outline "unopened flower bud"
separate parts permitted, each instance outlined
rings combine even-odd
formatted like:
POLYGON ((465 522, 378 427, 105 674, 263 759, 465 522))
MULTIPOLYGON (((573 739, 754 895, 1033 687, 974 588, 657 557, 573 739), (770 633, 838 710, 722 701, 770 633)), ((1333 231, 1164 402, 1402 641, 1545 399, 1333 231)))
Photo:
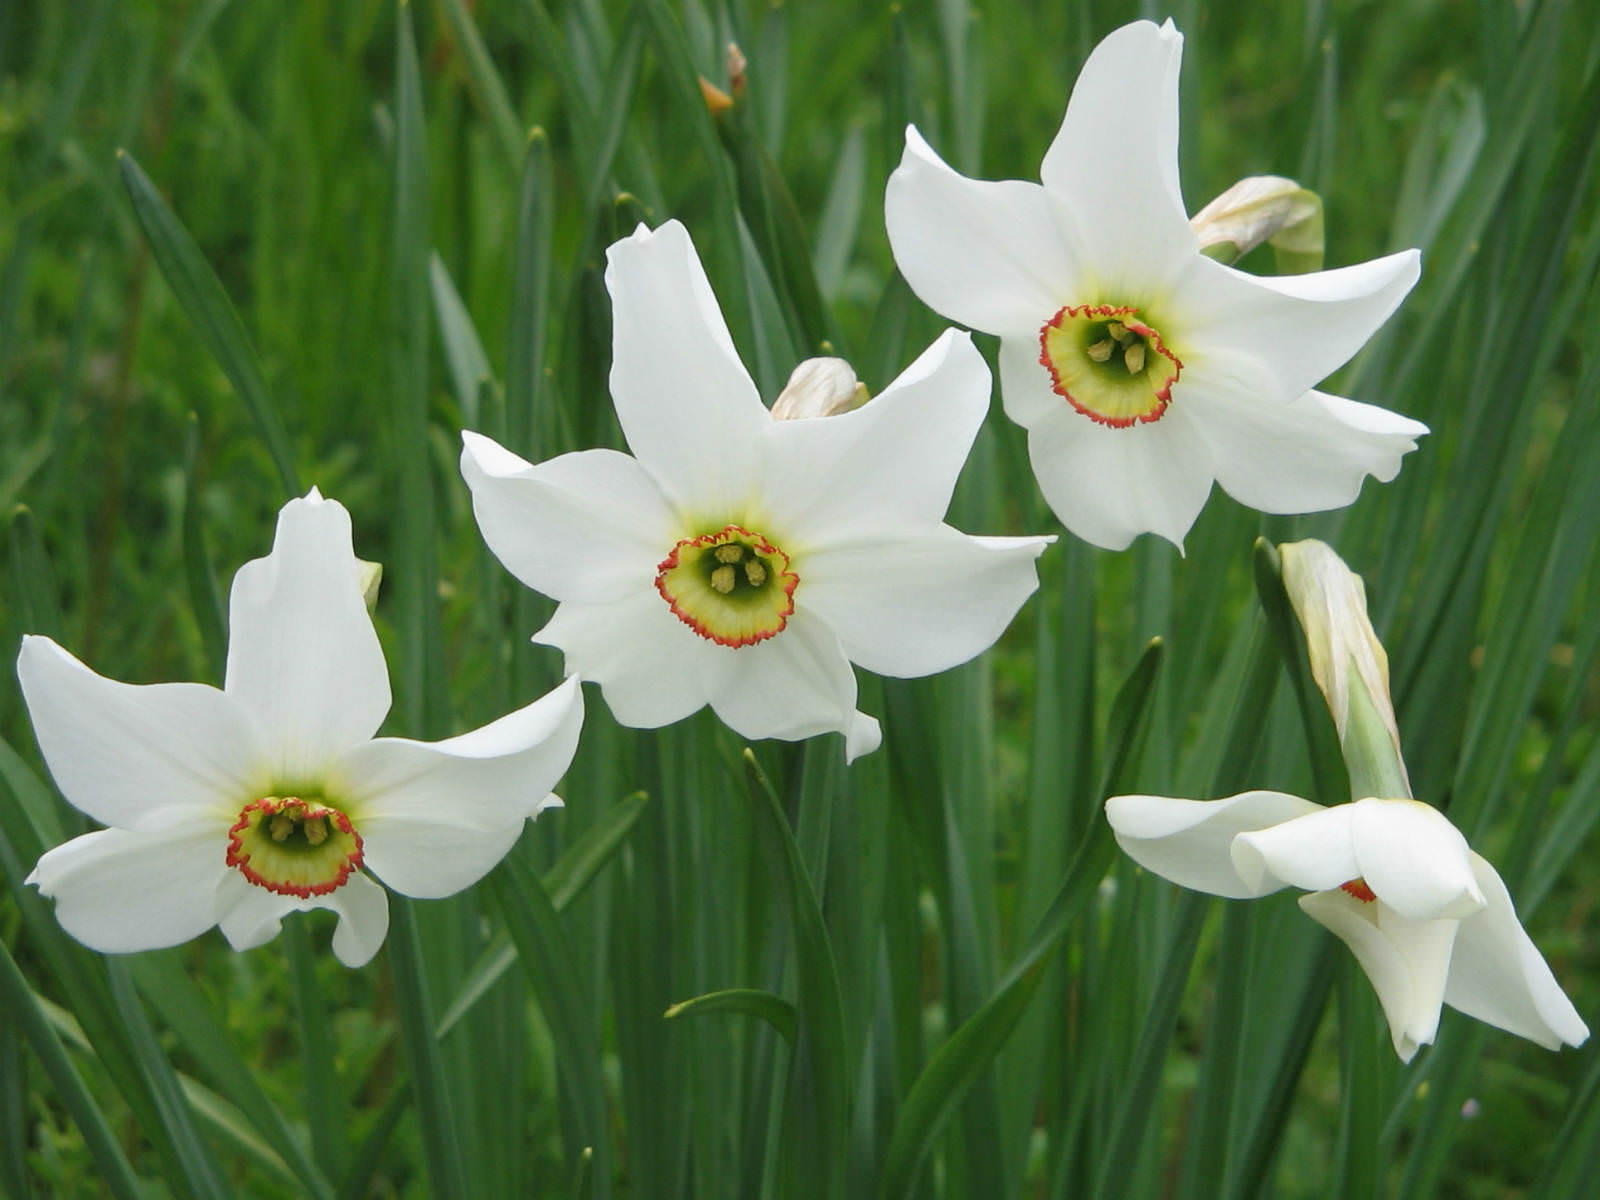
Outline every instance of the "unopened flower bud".
POLYGON ((1264 242, 1273 245, 1281 271, 1292 273, 1320 270, 1324 255, 1324 221, 1321 197, 1290 179, 1269 175, 1244 178, 1208 203, 1190 222, 1204 253, 1225 262, 1233 262, 1264 242))
POLYGON ((802 361, 794 370, 772 407, 771 416, 779 421, 831 416, 854 410, 867 402, 869 394, 864 384, 860 383, 848 362, 838 357, 818 357, 802 361))
POLYGON ((380 563, 357 559, 358 576, 365 605, 369 613, 374 612, 384 567, 380 563))
POLYGON ((1368 619, 1364 583, 1323 541, 1308 540, 1279 546, 1284 587, 1305 635, 1312 674, 1328 704, 1338 733, 1355 795, 1409 798, 1412 794, 1403 759, 1390 692, 1387 656, 1368 619))

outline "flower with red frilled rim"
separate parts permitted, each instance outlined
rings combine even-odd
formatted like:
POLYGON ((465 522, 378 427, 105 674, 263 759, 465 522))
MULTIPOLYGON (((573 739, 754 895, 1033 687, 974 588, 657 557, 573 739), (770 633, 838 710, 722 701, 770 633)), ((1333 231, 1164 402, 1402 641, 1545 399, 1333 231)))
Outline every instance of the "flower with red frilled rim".
POLYGON ((1177 172, 1179 32, 1141 20, 1113 32, 1092 52, 1075 85, 1060 131, 1043 159, 1040 184, 970 180, 946 166, 913 126, 907 129, 904 157, 888 182, 884 215, 896 263, 918 297, 942 315, 1000 338, 1000 377, 1005 412, 1028 430, 1029 455, 1042 492, 1064 526, 1087 541, 1114 550, 1151 531, 1180 546, 1216 480, 1236 500, 1266 512, 1296 513, 1341 507, 1354 501, 1367 474, 1388 482, 1427 427, 1385 409, 1310 390, 1355 353, 1402 300, 1419 276, 1416 250, 1341 269, 1275 278, 1257 278, 1205 257, 1184 209, 1177 172))
POLYGON ((240 567, 231 589, 229 650, 223 689, 193 683, 125 684, 99 676, 47 637, 25 637, 17 667, 44 760, 67 801, 108 828, 80 836, 43 854, 27 881, 54 900, 61 925, 85 945, 108 953, 172 946, 217 925, 237 951, 265 943, 291 911, 324 908, 339 914, 332 949, 345 964, 359 967, 375 954, 387 933, 388 897, 367 871, 401 894, 429 898, 453 894, 478 880, 511 848, 528 820, 561 801, 549 792, 571 762, 584 713, 575 680, 483 728, 437 743, 373 736, 391 706, 386 664, 366 605, 347 510, 313 491, 283 506, 271 554, 240 567))
POLYGON ((535 640, 563 650, 567 672, 598 683, 617 720, 634 727, 665 726, 707 705, 742 737, 798 739, 834 730, 845 734, 847 759, 873 750, 881 740, 878 723, 857 710, 853 663, 896 678, 927 675, 966 661, 990 646, 1038 584, 1034 560, 1051 538, 969 537, 943 522, 956 480, 988 407, 989 372, 966 334, 948 330, 882 393, 858 407, 854 375, 837 364, 797 372, 796 392, 768 412, 738 356, 692 243, 682 224, 672 220, 653 232, 643 228, 609 248, 606 280, 614 308, 612 398, 633 456, 602 448, 575 452, 533 465, 480 434, 465 432, 461 464, 484 540, 510 572, 560 605, 535 640))
POLYGON ((1388 1021, 1396 1053, 1406 1062, 1435 1037, 1443 1004, 1552 1049, 1584 1042, 1589 1031, 1523 928, 1501 877, 1440 811, 1413 799, 1372 797, 1327 808, 1285 793, 1254 791, 1210 802, 1140 794, 1112 797, 1105 810, 1120 846, 1141 866, 1182 886, 1229 898, 1256 898, 1290 886, 1306 890, 1299 907, 1346 942, 1370 980, 1388 1021))

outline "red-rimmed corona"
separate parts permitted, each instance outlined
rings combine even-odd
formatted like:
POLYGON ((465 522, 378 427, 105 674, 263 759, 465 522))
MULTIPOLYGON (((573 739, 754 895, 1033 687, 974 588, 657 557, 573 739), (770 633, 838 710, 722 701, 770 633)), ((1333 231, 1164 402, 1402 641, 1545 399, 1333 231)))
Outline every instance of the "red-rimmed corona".
POLYGON ((1039 330, 1040 362, 1050 376, 1053 390, 1078 412, 1101 425, 1118 428, 1157 421, 1165 414, 1183 365, 1166 345, 1157 331, 1141 319, 1138 307, 1087 304, 1061 307, 1039 330))
POLYGON ((275 893, 303 898, 329 894, 346 883, 352 871, 360 869, 363 860, 362 839, 345 813, 318 801, 294 796, 264 796, 245 805, 236 823, 230 828, 226 854, 227 865, 238 869, 251 883, 275 893))
POLYGON ((756 644, 782 632, 795 608, 794 596, 800 577, 790 569, 790 557, 760 534, 731 523, 714 532, 678 541, 658 566, 654 585, 675 616, 698 635, 724 647, 737 648, 756 644))

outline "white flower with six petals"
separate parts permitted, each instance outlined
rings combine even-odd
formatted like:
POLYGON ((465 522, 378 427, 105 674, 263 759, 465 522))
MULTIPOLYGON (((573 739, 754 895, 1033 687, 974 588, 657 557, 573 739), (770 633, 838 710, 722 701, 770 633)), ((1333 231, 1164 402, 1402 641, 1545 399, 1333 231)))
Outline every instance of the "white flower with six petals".
POLYGON ((1105 810, 1121 847, 1141 866, 1183 886, 1223 897, 1254 898, 1291 886, 1307 890, 1298 905, 1349 945, 1374 987, 1389 1024, 1396 1053, 1406 1062, 1435 1037, 1442 1003, 1551 1049, 1583 1043, 1589 1031, 1521 925, 1501 876, 1439 811, 1415 800, 1369 798, 1328 808, 1282 792, 1252 791, 1214 802, 1138 795, 1111 797, 1105 810))
POLYGON ((831 730, 845 734, 847 759, 878 747, 878 722, 858 711, 852 662, 884 675, 914 678, 968 661, 994 642, 1038 583, 1034 560, 1051 538, 970 537, 942 522, 959 473, 988 407, 989 372, 966 334, 948 330, 889 387, 862 407, 832 415, 778 421, 765 407, 738 356, 687 231, 671 220, 652 233, 644 227, 609 248, 606 281, 614 308, 613 399, 632 456, 604 448, 572 452, 534 466, 485 437, 467 431, 461 463, 484 539, 503 564, 526 585, 560 601, 553 618, 533 639, 564 651, 567 672, 598 683, 613 713, 626 726, 653 728, 676 721, 707 705, 742 737, 799 739, 831 730))
POLYGON ((17 669, 41 751, 61 792, 74 806, 110 828, 82 835, 45 853, 27 880, 56 902, 58 921, 75 938, 102 952, 129 952, 175 945, 218 925, 236 951, 268 942, 289 912, 323 907, 339 914, 332 950, 346 965, 359 966, 373 957, 388 931, 388 897, 365 868, 402 894, 430 899, 460 891, 489 871, 515 843, 528 819, 561 801, 549 792, 572 760, 583 717, 581 692, 574 681, 480 729, 437 743, 372 737, 390 708, 386 662, 364 600, 348 512, 314 490, 282 508, 271 554, 241 566, 232 585, 225 688, 192 683, 125 684, 99 676, 47 637, 25 637, 17 669))
POLYGON ((1355 353, 1402 300, 1418 278, 1420 256, 1413 250, 1341 269, 1277 278, 1253 277, 1203 256, 1182 202, 1177 169, 1180 33, 1142 20, 1113 32, 1089 55, 1041 168, 1042 183, 973 181, 954 172, 910 126, 903 159, 889 180, 884 213, 896 263, 918 296, 940 314, 1000 338, 1001 387, 1006 414, 1029 430, 1030 457, 1044 497, 1068 529, 1093 544, 1120 550, 1145 531, 1180 545, 1216 481, 1235 499, 1265 512, 1300 513, 1344 506, 1355 499, 1366 474, 1388 482, 1427 427, 1385 409, 1310 390, 1355 353))

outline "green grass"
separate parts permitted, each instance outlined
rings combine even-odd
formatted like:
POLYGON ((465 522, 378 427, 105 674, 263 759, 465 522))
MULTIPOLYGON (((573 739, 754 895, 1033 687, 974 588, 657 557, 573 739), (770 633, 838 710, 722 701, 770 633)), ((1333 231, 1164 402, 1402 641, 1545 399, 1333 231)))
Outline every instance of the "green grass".
MULTIPOLYGON (((124 961, 82 951, 22 880, 41 850, 87 827, 51 790, 9 671, 0 685, 0 1194, 195 1196, 1227 1196, 1584 1197, 1596 1166, 1600 1050, 1550 1053, 1447 1011, 1437 1045, 1403 1069, 1355 963, 1282 897, 1243 907, 1191 897, 1109 854, 1098 806, 1107 788, 1213 796, 1250 786, 1313 789, 1307 736, 1252 584, 1252 540, 1323 536, 1363 575, 1387 647, 1411 781, 1501 867, 1526 923, 1583 1015, 1600 1013, 1595 824, 1600 817, 1600 409, 1599 71, 1589 4, 1340 3, 1183 4, 1183 185, 1191 211, 1246 173, 1288 173, 1324 196, 1330 266, 1420 245, 1424 278, 1399 314, 1329 389, 1414 415, 1434 429, 1397 478, 1339 514, 1264 519, 1215 493, 1179 556, 1151 539, 1113 555, 1064 538, 1040 562, 1044 585, 993 652, 933 680, 862 680, 862 708, 884 719, 885 748, 846 770, 838 738, 746 746, 707 714, 654 734, 617 727, 595 690, 563 813, 542 818, 483 886, 398 915, 385 955, 354 973, 332 961, 320 913, 262 949, 235 956, 218 937, 124 961), (748 992, 666 1020, 670 1005, 734 988, 748 992)), ((299 4, 87 2, 0 5, 0 508, 8 522, 0 631, 48 633, 112 678, 221 680, 220 596, 239 563, 266 552, 276 508, 311 482, 352 510, 359 554, 387 568, 377 616, 396 686, 389 731, 434 738, 475 726, 552 685, 560 655, 526 640, 550 612, 483 549, 455 463, 463 425, 536 457, 621 441, 605 387, 611 347, 603 249, 638 223, 681 218, 694 235, 741 352, 769 401, 796 360, 832 346, 878 391, 945 325, 896 280, 881 201, 909 119, 964 172, 1033 179, 1084 55, 1139 6, 783 3, 307 0, 299 4), (748 57, 748 91, 720 124, 707 114, 694 75, 725 85, 728 41, 748 57)), ((958 490, 952 522, 977 533, 1059 532, 1027 474, 1023 435, 994 408, 958 490)))

